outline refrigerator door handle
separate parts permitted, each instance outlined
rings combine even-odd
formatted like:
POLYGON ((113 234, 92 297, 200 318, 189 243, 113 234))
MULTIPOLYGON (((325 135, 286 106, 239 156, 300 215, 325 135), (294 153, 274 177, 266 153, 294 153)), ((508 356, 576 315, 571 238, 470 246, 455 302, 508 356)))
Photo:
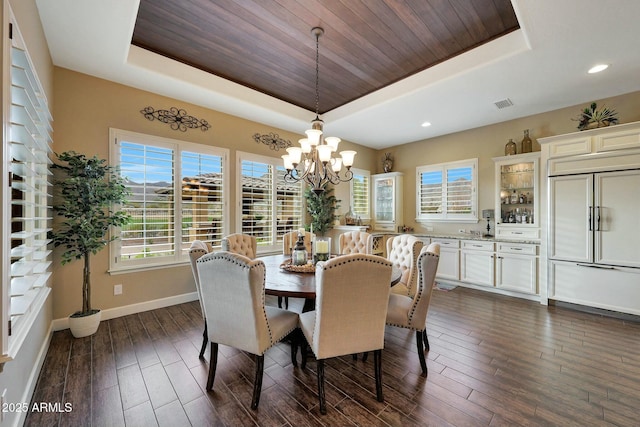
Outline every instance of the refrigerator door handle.
POLYGON ((592 212, 593 208, 594 207, 590 206, 588 208, 588 217, 589 231, 593 231, 592 222, 592 212))
POLYGON ((600 212, 600 206, 597 206, 596 209, 596 224, 595 229, 596 231, 600 231, 600 223, 601 219, 600 212))
POLYGON ((598 265, 592 264, 587 264, 577 263, 576 265, 578 266, 585 267, 602 269, 611 270, 615 270, 615 267, 605 266, 598 265))

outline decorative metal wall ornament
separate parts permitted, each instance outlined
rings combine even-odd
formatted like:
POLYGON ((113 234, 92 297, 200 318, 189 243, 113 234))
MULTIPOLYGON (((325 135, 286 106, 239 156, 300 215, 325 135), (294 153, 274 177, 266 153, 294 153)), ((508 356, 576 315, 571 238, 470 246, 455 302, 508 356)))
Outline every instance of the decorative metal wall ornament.
POLYGON ((156 119, 162 122, 170 125, 171 129, 186 132, 187 129, 194 129, 199 128, 203 131, 207 131, 211 126, 206 120, 196 118, 187 114, 185 110, 172 107, 168 110, 155 110, 153 107, 149 106, 140 111, 148 120, 152 121, 156 119))
POLYGON ((281 148, 285 149, 292 146, 292 142, 291 141, 280 138, 278 134, 272 133, 261 135, 257 133, 253 135, 253 139, 258 143, 262 143, 269 146, 271 150, 277 151, 281 148))

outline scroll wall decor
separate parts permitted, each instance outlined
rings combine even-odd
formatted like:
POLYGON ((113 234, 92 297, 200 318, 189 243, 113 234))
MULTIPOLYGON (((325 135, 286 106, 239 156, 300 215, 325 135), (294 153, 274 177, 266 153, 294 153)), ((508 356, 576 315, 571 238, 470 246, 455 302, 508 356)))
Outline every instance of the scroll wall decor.
POLYGON ((277 151, 281 148, 285 149, 292 146, 291 141, 286 140, 278 136, 278 134, 272 133, 261 135, 257 133, 253 135, 254 140, 258 143, 262 143, 268 146, 272 150, 277 151))
POLYGON ((153 107, 149 106, 140 111, 148 120, 152 121, 156 119, 162 122, 170 125, 171 129, 186 132, 187 129, 195 129, 199 128, 203 131, 207 131, 211 126, 206 120, 196 118, 190 115, 183 109, 172 107, 168 110, 155 110, 153 107))

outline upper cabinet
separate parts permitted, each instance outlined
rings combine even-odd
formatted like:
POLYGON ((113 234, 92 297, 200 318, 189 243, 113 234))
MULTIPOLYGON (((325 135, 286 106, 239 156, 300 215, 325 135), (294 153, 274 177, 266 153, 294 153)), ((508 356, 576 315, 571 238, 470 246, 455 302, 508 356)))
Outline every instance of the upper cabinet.
POLYGON ((539 164, 540 152, 533 152, 524 154, 499 157, 493 159, 495 163, 495 211, 496 237, 511 239, 540 239, 539 214, 539 164))
POLYGON ((376 174, 371 176, 373 187, 373 230, 378 231, 386 231, 393 232, 397 231, 397 227, 403 223, 403 212, 402 208, 403 204, 402 196, 403 174, 398 172, 388 172, 390 173, 376 174))

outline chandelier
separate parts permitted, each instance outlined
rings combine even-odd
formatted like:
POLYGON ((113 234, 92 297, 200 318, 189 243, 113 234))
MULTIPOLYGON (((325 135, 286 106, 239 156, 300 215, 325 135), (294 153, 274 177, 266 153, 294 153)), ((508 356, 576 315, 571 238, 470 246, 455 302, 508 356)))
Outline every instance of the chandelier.
POLYGON ((284 176, 285 182, 294 183, 303 180, 309 184, 314 192, 319 193, 323 192, 325 184, 330 183, 334 185, 351 180, 353 176, 352 167, 356 151, 347 150, 339 153, 341 157, 333 157, 341 140, 337 137, 323 137, 323 122, 319 117, 319 38, 325 31, 319 27, 314 27, 311 31, 316 40, 316 56, 315 107, 316 117, 311 123, 311 129, 305 131, 307 137, 299 140, 300 147, 290 147, 286 149, 288 154, 282 156, 286 172, 284 176), (342 165, 346 169, 341 177, 342 165))

